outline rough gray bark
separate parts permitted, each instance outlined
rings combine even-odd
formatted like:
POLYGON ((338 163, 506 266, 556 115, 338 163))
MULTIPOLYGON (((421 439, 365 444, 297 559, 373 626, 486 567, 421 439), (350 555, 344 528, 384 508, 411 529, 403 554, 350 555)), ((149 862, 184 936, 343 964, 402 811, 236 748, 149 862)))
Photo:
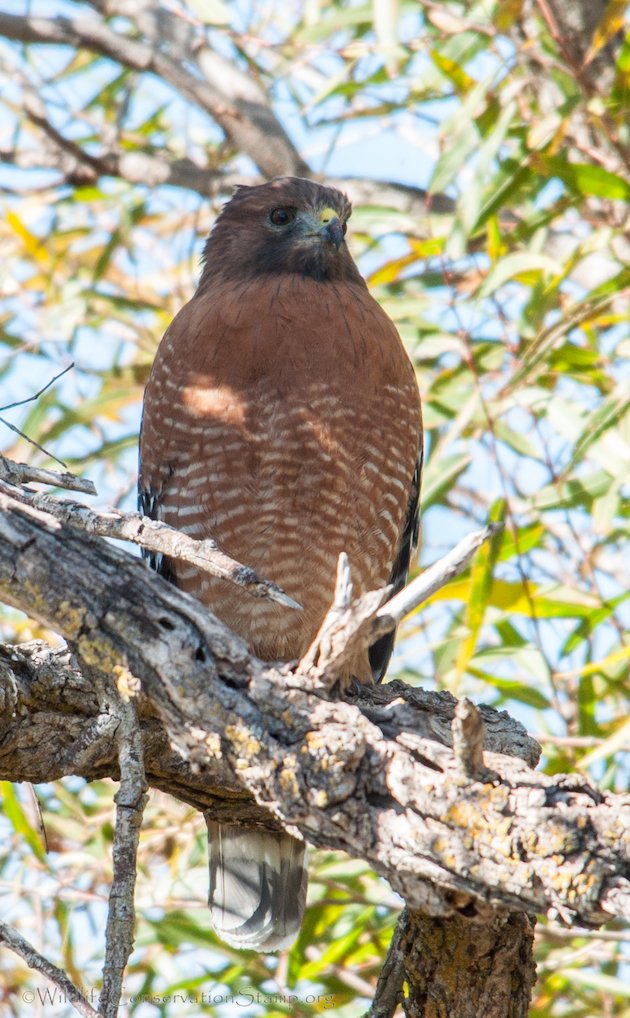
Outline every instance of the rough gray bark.
POLYGON ((527 1018, 531 990, 535 979, 535 967, 532 960, 534 922, 522 912, 501 913, 483 922, 470 921, 461 916, 452 917, 446 925, 440 918, 409 911, 406 915, 400 939, 400 950, 403 960, 404 974, 409 990, 402 1003, 406 1018, 501 1018, 527 1018))
POLYGON ((113 848, 113 876, 108 903, 108 914, 105 938, 105 959, 103 967, 103 984, 99 1002, 99 1013, 106 1018, 118 1018, 124 974, 133 946, 135 929, 134 895, 137 873, 137 853, 144 808, 147 801, 142 739, 134 702, 125 695, 117 695, 112 703, 106 693, 101 699, 101 706, 110 710, 118 723, 115 740, 119 765, 119 789, 114 798, 116 806, 116 819, 113 848))
MULTIPOLYGON (((92 669, 80 669, 68 650, 53 650, 45 643, 38 641, 17 646, 0 646, 0 779, 41 782, 75 774, 90 781, 107 776, 119 780, 119 770, 114 736, 119 722, 111 711, 100 711, 92 669)), ((148 784, 174 796, 215 818, 233 821, 236 812, 245 824, 279 825, 236 780, 224 757, 209 757, 202 770, 194 770, 171 748, 166 734, 148 700, 140 694, 138 703, 148 784)), ((444 693, 430 693, 393 681, 382 687, 363 688, 356 702, 363 712, 377 714, 396 708, 407 737, 435 741, 448 747, 452 740, 451 728, 455 715, 456 698, 444 693), (399 714, 405 704, 404 717, 399 714)), ((540 748, 508 714, 481 704, 479 711, 484 723, 484 744, 486 751, 518 757, 530 765, 536 764, 540 748)))
POLYGON ((368 860, 414 908, 436 915, 481 915, 486 906, 557 913, 565 922, 596 925, 629 907, 630 887, 627 799, 598 793, 581 777, 539 775, 517 758, 487 751, 483 771, 471 779, 460 755, 453 754, 444 720, 414 707, 415 691, 404 691, 392 702, 390 687, 360 695, 353 703, 330 701, 301 687, 299 675, 265 666, 247 653, 246 645, 193 600, 149 573, 141 562, 1 496, 0 591, 6 600, 56 629, 69 641, 82 667, 138 678, 151 709, 159 718, 170 742, 189 765, 212 768, 218 759, 237 776, 242 789, 285 828, 323 846, 342 849, 368 860))

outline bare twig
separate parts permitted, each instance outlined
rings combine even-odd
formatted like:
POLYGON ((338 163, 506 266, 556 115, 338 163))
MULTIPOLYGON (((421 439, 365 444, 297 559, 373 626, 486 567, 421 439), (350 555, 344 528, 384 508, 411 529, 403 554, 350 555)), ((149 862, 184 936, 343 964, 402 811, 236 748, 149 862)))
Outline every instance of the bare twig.
POLYGON ((537 938, 542 939, 574 940, 581 939, 595 941, 618 943, 630 943, 630 932, 619 929, 605 930, 598 930, 570 928, 561 927, 553 923, 548 923, 544 925, 538 925, 536 929, 537 938))
POLYGON ((51 452, 39 443, 26 434, 21 429, 4 418, 0 416, 0 423, 4 424, 10 430, 18 435, 35 448, 36 448, 50 458, 54 460, 66 469, 66 464, 51 452))
MULTIPOLYGON (((20 406, 36 400, 60 378, 74 367, 74 361, 51 379, 39 390, 31 396, 25 398, 0 407, 0 412, 20 406)), ((0 422, 24 439, 36 448, 65 467, 65 463, 53 454, 23 432, 15 425, 0 417, 0 422)), ((81 487, 74 490, 86 490, 81 487)), ((88 493, 95 493, 95 491, 88 491, 88 493)), ((48 480, 43 483, 50 483, 48 480)))
POLYGON ((355 601, 351 601, 353 589, 349 561, 346 553, 340 553, 338 561, 336 587, 333 603, 326 615, 313 641, 297 668, 298 681, 306 674, 310 686, 323 691, 332 688, 346 664, 352 660, 358 648, 371 642, 369 634, 374 616, 390 588, 367 592, 355 601))
POLYGON ((603 744, 605 740, 601 737, 589 736, 558 736, 550 734, 543 734, 537 733, 531 737, 543 744, 552 744, 560 747, 575 748, 595 748, 603 744))
POLYGON ((98 494, 92 480, 80 478, 69 472, 58 472, 32 466, 28 464, 14 462, 0 455, 0 479, 14 485, 20 485, 30 483, 40 483, 93 495, 98 494))
POLYGON ((465 537, 453 550, 433 564, 411 583, 381 607, 389 588, 366 593, 353 604, 348 604, 347 591, 352 589, 347 556, 340 555, 335 599, 314 640, 297 669, 298 676, 307 676, 309 683, 320 689, 329 689, 334 684, 345 662, 351 660, 361 646, 369 646, 380 636, 394 629, 400 621, 466 568, 476 550, 502 528, 502 523, 493 523, 465 537))
POLYGON ((29 967, 41 973, 57 987, 63 995, 63 999, 68 1001, 83 1018, 99 1018, 99 1014, 89 1003, 83 995, 62 970, 50 962, 38 952, 20 934, 0 920, 0 943, 4 943, 7 947, 22 958, 29 967))
POLYGON ((12 403, 0 406, 0 412, 20 406, 36 400, 46 391, 60 378, 68 372, 74 367, 74 361, 48 381, 42 388, 32 395, 21 400, 12 402, 12 403))
POLYGON ((488 540, 495 536, 503 527, 503 523, 491 523, 482 529, 474 532, 464 538, 448 553, 430 566, 419 576, 379 609, 376 615, 374 635, 380 635, 391 630, 396 625, 466 568, 475 552, 488 540))
POLYGON ((94 536, 113 538, 132 542, 149 551, 189 563, 206 572, 235 584, 256 597, 265 597, 293 610, 301 610, 301 605, 292 599, 275 583, 258 577, 254 570, 229 557, 219 549, 212 539, 196 540, 164 523, 135 512, 127 513, 114 508, 98 511, 78 502, 49 495, 5 488, 0 479, 0 490, 26 505, 80 529, 94 536))
MULTIPOLYGON (((124 971, 133 947, 135 917, 134 896, 137 868, 137 852, 144 807, 147 801, 143 756, 143 743, 134 702, 126 698, 122 693, 114 708, 121 722, 117 734, 120 775, 120 787, 114 798, 116 805, 116 820, 113 849, 113 877, 108 906, 108 917, 106 931, 106 951, 103 972, 103 986, 99 1006, 99 1014, 106 1018, 118 1018, 124 971)), ((119 688, 124 677, 119 674, 119 688)))

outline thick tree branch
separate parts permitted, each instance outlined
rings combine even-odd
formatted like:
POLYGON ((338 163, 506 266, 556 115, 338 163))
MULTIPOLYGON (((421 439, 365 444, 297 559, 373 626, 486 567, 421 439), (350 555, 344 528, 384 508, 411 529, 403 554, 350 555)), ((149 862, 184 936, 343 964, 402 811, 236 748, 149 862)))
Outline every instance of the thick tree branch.
POLYGON ((531 990, 535 977, 535 968, 532 958, 534 922, 522 912, 498 913, 480 922, 453 915, 446 924, 439 919, 408 910, 400 938, 400 950, 403 960, 404 974, 409 990, 403 1005, 406 1018, 426 1018, 431 1014, 465 1018, 527 1018, 531 990))
POLYGON ((486 752, 484 762, 494 776, 472 779, 463 772, 430 712, 422 718, 406 696, 386 705, 387 687, 351 702, 332 702, 286 681, 286 673, 252 658, 243 642, 193 600, 149 573, 142 563, 4 497, 0 497, 0 591, 6 600, 56 629, 68 640, 83 666, 111 672, 119 665, 140 678, 144 695, 186 763, 203 769, 219 757, 248 793, 283 826, 319 845, 343 849, 370 862, 413 907, 439 916, 465 910, 467 916, 484 914, 486 906, 557 913, 566 923, 596 925, 629 908, 630 890, 627 799, 597 792, 580 776, 539 775, 513 757, 486 752))
MULTIPOLYGON (((115 714, 99 707, 92 670, 82 671, 67 650, 52 650, 47 643, 35 641, 17 646, 0 647, 0 779, 23 780, 38 783, 73 774, 91 780, 108 776, 119 779, 115 740, 118 722, 115 714)), ((193 770, 170 746, 165 732, 146 698, 139 698, 139 711, 148 784, 171 794, 216 819, 279 826, 239 784, 224 757, 209 756, 202 770, 193 770)), ((407 738, 431 738, 449 746, 457 701, 448 695, 415 689, 396 681, 383 686, 362 689, 357 704, 363 712, 378 719, 394 704, 401 717, 407 738)), ((479 709, 484 721, 486 750, 520 757, 529 764, 536 764, 539 749, 520 724, 504 713, 482 705, 479 709)))
POLYGON ((59 17, 53 19, 16 15, 0 11, 0 36, 25 43, 57 44, 90 51, 110 58, 131 69, 156 74, 184 96, 198 105, 216 121, 237 150, 249 155, 262 172, 270 177, 283 174, 307 175, 309 170, 274 114, 264 94, 252 79, 229 63, 225 58, 208 50, 208 57, 205 80, 190 73, 182 62, 161 52, 157 47, 114 31, 98 17, 59 17))

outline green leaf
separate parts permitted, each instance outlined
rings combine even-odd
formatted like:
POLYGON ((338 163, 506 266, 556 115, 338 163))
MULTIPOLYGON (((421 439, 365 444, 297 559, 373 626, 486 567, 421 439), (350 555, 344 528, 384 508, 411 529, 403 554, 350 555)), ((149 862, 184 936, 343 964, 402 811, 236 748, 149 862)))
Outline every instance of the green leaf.
POLYGON ((501 420, 495 421, 495 433, 498 439, 504 442, 517 452, 534 459, 541 460, 544 458, 542 452, 526 434, 522 432, 517 432, 501 420))
POLYGON ((451 489, 455 481, 469 467, 471 460, 470 455, 460 454, 454 454, 429 459, 425 469, 422 487, 422 503, 424 510, 439 500, 444 492, 451 489))
MULTIPOLYGON (((468 631, 467 637, 461 642, 455 665, 456 683, 466 671, 468 663, 473 655, 479 634, 486 612, 494 578, 493 573, 500 551, 503 539, 503 530, 500 530, 491 540, 482 545, 474 557, 470 573, 470 595, 466 604, 465 621, 468 631)), ((504 500, 500 500, 492 506, 489 516, 489 522, 496 522, 505 520, 506 506, 504 500)))
MULTIPOLYGON (((435 194, 444 190, 454 181, 468 157, 480 147, 480 134, 475 122, 476 118, 485 106, 486 92, 492 78, 483 78, 471 87, 465 99, 454 115, 445 122, 443 129, 447 142, 434 168, 429 188, 430 194, 435 194)), ((438 56, 437 60, 444 59, 438 56)))
POLYGON ((588 195, 600 197, 611 200, 630 201, 630 184, 627 180, 604 168, 590 163, 577 163, 569 162, 561 157, 537 156, 537 165, 541 168, 550 176, 557 176, 569 187, 580 195, 588 195))
POLYGON ((590 323, 594 324, 602 313, 609 308, 613 300, 620 299, 624 296, 623 292, 604 296, 593 300, 587 299, 573 306, 570 310, 566 311, 562 319, 541 330, 529 346, 518 368, 514 373, 509 385, 510 390, 526 380, 541 364, 558 342, 577 326, 585 327, 590 323))
POLYGON ((630 393, 624 389, 619 388, 605 399, 599 407, 588 416, 583 430, 576 442, 569 466, 569 470, 583 459, 586 453, 593 444, 598 441, 606 431, 619 424, 622 418, 630 408, 630 393))
POLYGON ((477 224, 482 204, 482 198, 487 188, 487 181, 490 166, 495 159, 504 141, 515 114, 516 104, 509 102, 477 150, 472 180, 468 181, 457 202, 457 210, 456 223, 460 230, 462 242, 468 239, 477 224))
POLYGON ((0 793, 3 803, 3 811, 17 833, 23 837, 38 860, 43 863, 47 861, 41 835, 31 824, 16 794, 11 782, 5 781, 0 781, 0 793))
POLYGON ((468 665, 468 672, 473 676, 481 679, 504 694, 506 698, 518 701, 539 710, 546 710, 551 706, 550 701, 541 691, 528 682, 519 681, 500 677, 476 666, 476 657, 468 665))
POLYGON ((478 292, 479 299, 489 296, 508 281, 517 277, 524 277, 523 282, 528 283, 540 273, 550 276, 561 275, 562 269, 558 262, 549 256, 527 252, 520 252, 513 254, 507 255, 492 268, 486 277, 478 292))
POLYGON ((532 497, 531 506, 538 511, 562 508, 567 509, 581 507, 590 512, 594 498, 599 498, 608 492, 613 480, 610 474, 603 470, 597 470, 587 475, 560 480, 544 487, 532 497))

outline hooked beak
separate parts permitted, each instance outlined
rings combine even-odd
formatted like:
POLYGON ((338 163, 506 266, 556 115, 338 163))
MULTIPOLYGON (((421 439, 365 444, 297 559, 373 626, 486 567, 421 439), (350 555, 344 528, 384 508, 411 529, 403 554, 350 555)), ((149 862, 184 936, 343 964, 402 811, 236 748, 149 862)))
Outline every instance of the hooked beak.
POLYGON ((329 208, 325 208, 319 213, 319 217, 322 227, 320 234, 327 240, 333 243, 338 251, 342 243, 344 235, 342 223, 333 209, 329 208))
POLYGON ((342 225, 338 217, 333 217, 324 227, 320 233, 334 244, 338 251, 344 239, 343 229, 342 225))

